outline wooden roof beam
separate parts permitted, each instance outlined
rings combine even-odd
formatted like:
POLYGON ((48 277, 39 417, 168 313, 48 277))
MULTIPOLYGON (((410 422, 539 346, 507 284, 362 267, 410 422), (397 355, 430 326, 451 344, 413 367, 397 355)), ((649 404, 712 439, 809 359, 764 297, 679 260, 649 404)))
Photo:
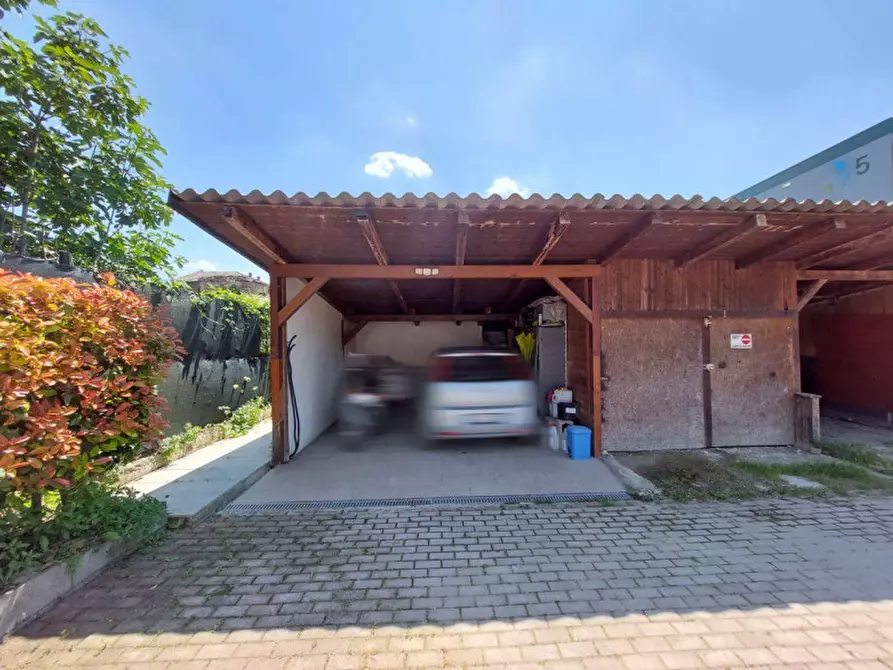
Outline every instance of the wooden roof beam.
POLYGON ((807 281, 812 281, 820 279, 825 279, 829 281, 893 281, 893 271, 887 270, 804 270, 798 272, 797 276, 798 280, 807 281))
POLYGON ((441 322, 499 321, 515 321, 516 315, 512 314, 487 313, 479 313, 475 314, 420 314, 398 315, 354 315, 349 318, 366 322, 424 322, 428 321, 441 322))
POLYGON ((805 257, 798 261, 796 265, 797 269, 807 269, 838 257, 843 256, 870 246, 875 243, 890 238, 893 228, 884 228, 883 230, 864 233, 855 238, 832 246, 805 257))
POLYGON ((887 288, 893 285, 889 282, 874 282, 869 284, 865 284, 847 289, 831 294, 820 296, 813 301, 814 303, 825 302, 832 302, 840 299, 852 297, 887 288))
POLYGON ((790 249, 818 237, 837 230, 842 230, 846 228, 846 224, 842 218, 836 217, 831 219, 824 220, 816 224, 806 225, 799 231, 787 234, 784 239, 770 244, 736 261, 736 269, 743 269, 758 263, 770 261, 785 253, 790 249))
MULTIPOLYGON (((542 264, 550 252, 558 243, 569 228, 571 223, 569 215, 565 212, 561 212, 558 217, 552 223, 546 240, 540 251, 532 262, 532 266, 538 266, 542 264)), ((515 302, 526 284, 526 280, 522 280, 512 288, 503 301, 506 305, 510 305, 515 302)))
POLYGON ((627 248, 650 229, 653 225, 661 222, 659 217, 655 212, 650 212, 641 217, 627 228, 603 253, 599 255, 598 262, 604 264, 616 257, 619 253, 627 248))
POLYGON ((245 212, 233 206, 225 206, 222 210, 220 219, 223 224, 228 226, 247 239, 260 250, 269 264, 285 264, 295 260, 282 247, 245 212))
POLYGON ((593 264, 553 264, 536 266, 526 265, 483 265, 443 266, 389 265, 385 266, 373 265, 338 265, 288 264, 274 266, 271 270, 271 276, 308 278, 317 277, 327 277, 333 279, 434 280, 453 279, 544 279, 548 277, 577 278, 594 276, 599 270, 600 266, 593 264))
POLYGON ((747 236, 768 226, 765 214, 756 214, 739 224, 728 228, 705 242, 686 252, 675 261, 676 268, 680 269, 720 251, 747 236))
MULTIPOLYGON (((461 266, 465 264, 465 259, 470 221, 466 212, 460 210, 458 213, 457 224, 457 230, 455 254, 455 266, 461 266)), ((453 297, 452 308, 454 313, 458 313, 461 296, 461 280, 455 279, 453 285, 453 297)))
POLYGON ((861 270, 881 270, 893 265, 893 255, 890 252, 874 257, 860 263, 854 264, 852 269, 861 270))
MULTIPOLYGON (((361 229, 363 235, 373 254, 378 265, 382 266, 386 266, 390 264, 388 255, 381 241, 376 227, 370 215, 365 213, 355 215, 357 222, 361 229)), ((404 313, 410 313, 403 295, 395 281, 392 280, 388 282, 392 292, 404 313)))
POLYGON ((565 212, 561 212, 557 218, 552 223, 546 240, 542 248, 531 264, 535 266, 541 265, 551 251, 558 243, 569 228, 571 223, 569 215, 565 212))

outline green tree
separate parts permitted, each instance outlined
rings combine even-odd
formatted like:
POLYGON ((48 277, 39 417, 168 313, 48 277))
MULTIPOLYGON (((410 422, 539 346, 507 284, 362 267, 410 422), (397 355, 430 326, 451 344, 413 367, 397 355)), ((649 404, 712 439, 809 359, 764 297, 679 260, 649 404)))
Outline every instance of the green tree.
MULTIPOLYGON (((164 149, 142 121, 150 105, 146 99, 135 94, 133 81, 120 70, 128 52, 110 42, 95 20, 68 12, 48 19, 37 17, 32 45, 0 29, 0 205, 4 209, 0 226, 0 245, 27 244, 31 252, 51 257, 63 250, 70 251, 76 264, 101 272, 111 271, 129 284, 167 284, 183 262, 170 251, 178 239, 169 229, 172 213, 161 198, 168 185, 159 174, 164 149)), ((0 0, 0 9, 21 9, 24 3, 17 0, 0 0)))

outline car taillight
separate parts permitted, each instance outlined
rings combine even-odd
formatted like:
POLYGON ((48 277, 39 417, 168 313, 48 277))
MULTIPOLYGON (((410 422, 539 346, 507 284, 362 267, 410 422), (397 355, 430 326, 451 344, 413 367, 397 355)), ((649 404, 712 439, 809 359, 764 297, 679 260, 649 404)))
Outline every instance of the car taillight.
POLYGON ((452 376, 452 363, 450 359, 445 357, 436 358, 429 366, 428 371, 428 380, 432 382, 447 382, 451 380, 452 376))

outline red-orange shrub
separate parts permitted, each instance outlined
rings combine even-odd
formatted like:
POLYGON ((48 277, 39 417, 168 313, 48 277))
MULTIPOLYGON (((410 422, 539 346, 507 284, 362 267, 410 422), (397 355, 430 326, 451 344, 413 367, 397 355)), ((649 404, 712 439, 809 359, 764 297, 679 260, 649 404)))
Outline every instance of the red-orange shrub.
POLYGON ((36 492, 48 486, 65 488, 99 470, 110 461, 124 460, 140 445, 157 440, 166 423, 159 414, 164 404, 153 388, 163 377, 170 363, 183 353, 176 333, 141 295, 114 288, 114 279, 108 275, 101 286, 77 284, 68 279, 47 279, 25 274, 0 271, 0 497, 12 491, 36 492))

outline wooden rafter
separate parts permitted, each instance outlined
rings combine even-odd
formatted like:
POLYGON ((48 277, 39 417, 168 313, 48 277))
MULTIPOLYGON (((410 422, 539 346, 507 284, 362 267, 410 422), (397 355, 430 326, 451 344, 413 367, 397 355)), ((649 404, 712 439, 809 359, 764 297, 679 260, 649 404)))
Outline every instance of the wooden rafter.
POLYGON ((558 277, 547 277, 546 280, 553 289, 573 307, 591 324, 593 323, 593 312, 591 308, 558 277))
POLYGON ((829 281, 893 281, 893 271, 887 270, 805 270, 797 272, 797 278, 802 281, 811 281, 821 279, 825 279, 829 281))
POLYGON ((875 291, 890 287, 892 282, 873 282, 868 284, 864 284, 830 294, 820 296, 813 301, 813 303, 834 301, 845 298, 853 297, 875 291))
MULTIPOLYGON (((548 255, 561 239, 570 227, 571 221, 569 215, 565 212, 561 212, 557 218, 553 221, 543 246, 535 258, 532 262, 532 266, 537 266, 542 265, 548 255)), ((512 288, 503 301, 507 306, 513 304, 520 294, 526 284, 526 280, 522 280, 516 284, 512 288)))
POLYGON ((760 229, 764 229, 768 226, 765 214, 756 214, 743 222, 728 228, 705 242, 686 252, 675 261, 677 269, 685 267, 725 248, 760 229))
POLYGON ((805 291, 799 298, 797 307, 797 311, 801 311, 815 296, 828 281, 824 279, 820 279, 812 282, 805 291))
MULTIPOLYGON (((358 214, 356 217, 357 222, 361 229, 363 235, 373 254, 377 263, 381 266, 388 266, 390 263, 388 255, 380 239, 377 229, 371 217, 367 214, 358 214)), ((391 280, 389 285, 403 312, 408 314, 409 312, 405 299, 395 281, 391 280)))
POLYGON ((852 269, 865 270, 881 270, 893 265, 893 256, 888 252, 885 254, 871 258, 855 265, 852 269))
POLYGON ((855 238, 832 246, 800 259, 796 265, 797 269, 807 269, 814 266, 868 247, 875 243, 889 239, 893 230, 886 228, 882 230, 864 233, 855 238))
POLYGON ((327 282, 329 278, 323 277, 314 277, 290 300, 286 303, 284 307, 278 311, 276 323, 283 324, 296 312, 314 296, 327 282))
POLYGON ((234 230, 247 239, 260 250, 269 264, 285 264, 294 260, 282 247, 245 212, 233 206, 225 206, 221 213, 221 222, 234 230))
POLYGON ((649 212, 637 220, 622 233, 598 258, 598 262, 604 264, 610 261, 644 234, 655 224, 660 222, 658 215, 653 212, 649 212))
POLYGON ((441 322, 461 322, 484 321, 514 321, 515 315, 511 314, 489 313, 479 313, 477 314, 421 314, 399 315, 355 315, 350 318, 370 322, 422 322, 426 321, 441 322))
POLYGON ((559 242, 570 226, 571 222, 569 215, 565 212, 561 212, 555 221, 551 225, 547 238, 542 248, 536 257, 532 262, 532 265, 537 266, 542 264, 548 255, 559 242))
POLYGON ((758 263, 770 261, 779 257, 790 249, 821 236, 837 230, 842 230, 846 228, 846 224, 842 218, 835 218, 824 220, 818 223, 805 226, 797 232, 790 233, 783 239, 772 243, 736 261, 736 268, 743 269, 758 263))
POLYGON ((283 277, 327 277, 331 279, 390 279, 399 280, 478 279, 531 279, 551 277, 577 278, 593 276, 600 267, 594 264, 555 264, 535 266, 527 265, 465 265, 461 266, 367 265, 330 265, 288 264, 277 266, 271 269, 271 275, 283 277))
MULTIPOLYGON (((455 254, 455 265, 460 266, 464 265, 467 245, 467 239, 469 230, 470 222, 469 218, 465 212, 460 210, 458 213, 457 226, 457 232, 455 254)), ((461 281, 457 279, 453 284, 453 295, 452 308, 454 313, 458 313, 461 296, 461 281)))

